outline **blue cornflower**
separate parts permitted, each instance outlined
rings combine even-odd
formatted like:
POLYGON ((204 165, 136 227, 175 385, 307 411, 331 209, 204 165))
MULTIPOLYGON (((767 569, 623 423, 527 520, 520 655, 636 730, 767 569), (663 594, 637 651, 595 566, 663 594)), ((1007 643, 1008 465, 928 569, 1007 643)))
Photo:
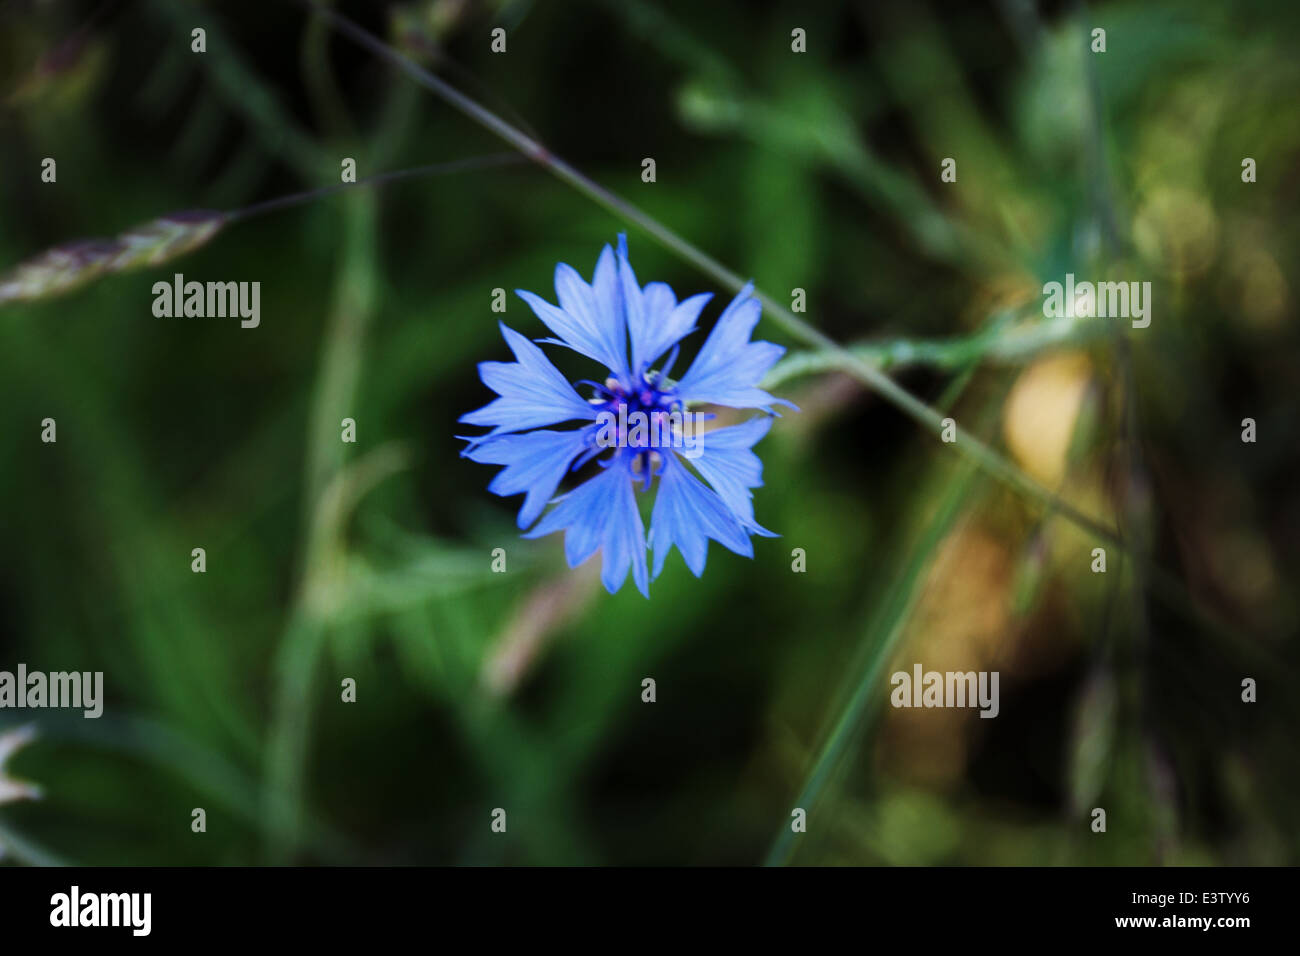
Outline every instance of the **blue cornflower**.
POLYGON ((620 234, 617 255, 607 244, 599 257, 591 285, 566 263, 555 268, 556 307, 530 292, 516 290, 555 336, 540 342, 565 346, 603 365, 609 373, 603 382, 579 381, 593 393, 585 400, 535 343, 502 324, 501 331, 517 361, 479 363, 480 379, 500 397, 459 419, 463 423, 492 427, 488 434, 473 439, 462 454, 477 462, 505 466, 488 487, 499 496, 525 494, 517 523, 530 539, 565 529, 566 559, 573 568, 603 549, 602 582, 612 594, 622 586, 630 569, 639 591, 648 597, 647 545, 652 546, 656 578, 674 544, 696 577, 705 569, 708 538, 752 558, 751 534, 775 536, 754 521, 751 488, 761 486, 762 463, 751 449, 768 431, 775 404, 792 406, 756 386, 785 350, 774 343, 749 341, 762 307, 747 284, 726 308, 686 373, 677 381, 669 377, 681 340, 691 332, 711 294, 698 294, 679 303, 670 286, 656 281, 640 287, 627 258, 626 237, 620 234), (687 411, 696 402, 767 412, 738 425, 707 431, 694 428, 705 416, 687 411), (565 475, 594 459, 602 470, 563 496, 542 516, 565 475), (636 499, 636 490, 648 490, 655 476, 660 480, 647 537, 636 499), (567 431, 544 428, 564 422, 580 423, 567 431))

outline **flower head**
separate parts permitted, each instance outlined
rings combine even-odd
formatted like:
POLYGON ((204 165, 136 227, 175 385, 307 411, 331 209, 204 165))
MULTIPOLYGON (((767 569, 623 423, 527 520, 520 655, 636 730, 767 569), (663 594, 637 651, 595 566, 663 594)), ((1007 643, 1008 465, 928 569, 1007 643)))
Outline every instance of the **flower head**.
POLYGON ((628 261, 625 236, 620 236, 617 254, 608 245, 602 250, 590 285, 570 266, 560 263, 554 276, 558 307, 527 291, 516 290, 556 337, 538 341, 570 348, 605 367, 603 379, 570 383, 535 343, 504 325, 500 327, 516 361, 480 363, 480 377, 499 397, 459 421, 492 429, 473 439, 462 454, 477 462, 505 466, 488 487, 497 495, 525 495, 517 523, 530 539, 564 529, 566 557, 571 568, 603 551, 602 581, 611 594, 624 585, 629 569, 639 590, 648 597, 647 548, 653 549, 653 575, 657 577, 674 545, 695 576, 703 572, 709 538, 744 556, 753 557, 751 534, 773 535, 755 522, 750 490, 761 485, 762 464, 751 449, 767 432, 776 404, 790 405, 757 386, 785 349, 773 343, 749 341, 761 311, 749 284, 727 306, 685 374, 678 380, 670 378, 681 340, 691 333, 711 294, 696 295, 679 303, 671 287, 656 281, 640 287, 628 261), (689 411, 697 403, 764 411, 742 424, 704 432, 699 423, 711 417, 689 411), (600 471, 554 501, 555 507, 543 515, 565 475, 594 460, 600 471), (647 536, 635 496, 649 490, 657 477, 658 485, 647 536), (574 385, 591 392, 585 399, 574 385), (549 427, 570 422, 562 431, 549 427))

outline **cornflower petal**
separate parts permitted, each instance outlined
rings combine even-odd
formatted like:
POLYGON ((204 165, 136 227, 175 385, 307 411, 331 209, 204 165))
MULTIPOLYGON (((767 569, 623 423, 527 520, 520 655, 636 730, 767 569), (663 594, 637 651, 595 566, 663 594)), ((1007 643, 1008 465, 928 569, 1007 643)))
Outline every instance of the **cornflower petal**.
POLYGON ((524 538, 535 538, 564 529, 566 558, 570 567, 575 567, 589 559, 597 549, 603 549, 602 583, 611 594, 617 592, 624 582, 630 567, 638 590, 648 598, 648 580, 644 526, 637 507, 631 474, 620 458, 616 458, 602 473, 589 479, 562 498, 554 509, 543 517, 534 529, 524 534, 524 538))
POLYGON ((517 332, 501 323, 500 328, 517 361, 513 363, 485 362, 479 364, 480 377, 485 384, 500 396, 485 406, 460 418, 461 423, 495 427, 486 437, 578 419, 595 420, 596 412, 590 404, 582 399, 559 370, 552 364, 539 347, 517 332))
POLYGON ((751 448, 769 432, 772 421, 769 417, 758 416, 740 424, 706 432, 701 441, 701 455, 691 463, 745 526, 762 536, 777 536, 754 522, 751 488, 762 487, 762 462, 751 448))
POLYGON ((536 520, 552 497, 575 458, 585 450, 593 433, 594 425, 570 431, 537 430, 521 434, 507 434, 487 439, 465 451, 464 455, 475 462, 505 466, 488 486, 489 490, 502 497, 525 493, 525 499, 517 518, 518 527, 525 529, 536 520))
POLYGON ((547 343, 563 345, 599 362, 622 379, 628 379, 626 326, 612 275, 614 269, 613 254, 607 245, 598 260, 593 286, 587 284, 575 269, 564 263, 557 264, 554 281, 559 307, 552 305, 533 293, 521 289, 515 291, 558 338, 542 340, 547 343))
POLYGON ((665 452, 656 500, 651 517, 651 540, 654 553, 653 575, 658 577, 671 550, 676 545, 689 569, 697 577, 701 576, 706 563, 708 539, 716 540, 735 553, 748 557, 753 557, 753 549, 747 532, 735 514, 720 497, 691 474, 672 452, 665 452))
POLYGON ((750 295, 754 286, 749 282, 726 308, 689 369, 678 384, 678 394, 687 402, 704 402, 738 408, 759 408, 773 414, 772 405, 781 404, 794 408, 790 403, 774 397, 757 386, 766 373, 785 351, 784 347, 766 341, 750 342, 750 336, 760 316, 761 304, 750 295))

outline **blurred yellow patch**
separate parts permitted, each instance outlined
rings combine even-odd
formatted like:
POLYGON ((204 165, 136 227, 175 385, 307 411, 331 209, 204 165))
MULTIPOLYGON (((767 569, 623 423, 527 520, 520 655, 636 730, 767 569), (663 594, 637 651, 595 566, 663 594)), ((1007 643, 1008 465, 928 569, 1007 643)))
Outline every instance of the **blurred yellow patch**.
MULTIPOLYGON (((903 641, 889 671, 909 670, 919 661, 925 670, 962 672, 1000 669, 1010 659, 1015 640, 1010 618, 1010 583, 1014 557, 1006 544, 992 533, 965 522, 946 537, 928 573, 911 620, 907 624, 903 641)), ((965 771, 971 736, 985 723, 965 708, 886 708, 885 725, 875 751, 879 763, 904 779, 938 787, 957 781, 965 771)))
POLYGON ((1017 463, 1032 476, 1050 488, 1058 488, 1065 474, 1068 454, 1075 427, 1091 376, 1091 363, 1083 352, 1069 352, 1040 359, 1021 373, 1006 402, 1003 419, 1004 437, 1017 463))

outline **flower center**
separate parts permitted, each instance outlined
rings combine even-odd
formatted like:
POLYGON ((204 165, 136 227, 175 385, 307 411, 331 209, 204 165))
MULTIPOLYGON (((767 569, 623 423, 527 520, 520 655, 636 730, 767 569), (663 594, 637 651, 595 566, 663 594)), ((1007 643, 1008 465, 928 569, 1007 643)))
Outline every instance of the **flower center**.
POLYGON ((607 449, 615 453, 602 464, 606 466, 616 463, 628 468, 634 476, 644 476, 647 487, 662 465, 660 449, 683 447, 683 434, 693 423, 675 389, 661 372, 641 372, 631 386, 619 379, 611 377, 602 384, 586 380, 596 393, 590 401, 597 411, 590 450, 580 461, 585 461, 607 449))
POLYGON ((598 407, 598 420, 608 428, 604 442, 605 446, 626 448, 640 454, 673 445, 675 434, 680 433, 684 407, 675 390, 662 388, 662 377, 656 371, 641 374, 631 389, 616 378, 610 378, 602 385, 592 383, 597 393, 591 402, 598 407))

